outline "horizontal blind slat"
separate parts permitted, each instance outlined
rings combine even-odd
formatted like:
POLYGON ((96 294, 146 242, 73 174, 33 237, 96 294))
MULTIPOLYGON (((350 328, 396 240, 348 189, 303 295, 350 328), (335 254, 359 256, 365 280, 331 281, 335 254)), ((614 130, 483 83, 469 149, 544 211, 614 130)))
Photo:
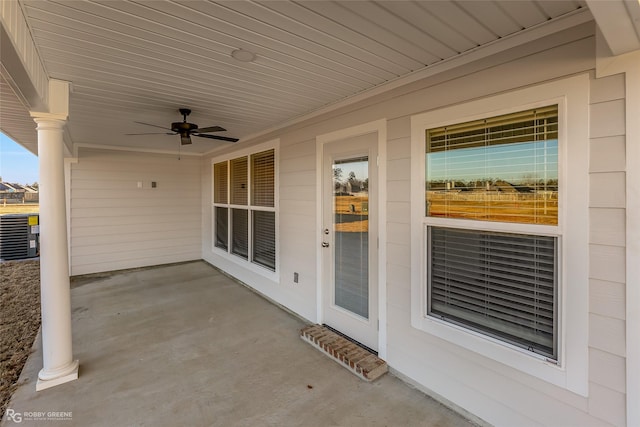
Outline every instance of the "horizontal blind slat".
POLYGON ((253 249, 252 258, 253 262, 261 265, 275 271, 275 262, 276 258, 275 247, 275 212, 263 211, 252 211, 253 221, 253 249))
MULTIPOLYGON (((553 334, 539 329, 529 329, 523 328, 519 325, 512 325, 506 322, 494 322, 495 325, 490 335, 505 339, 512 343, 528 349, 546 349, 550 340, 553 340, 553 334)), ((483 316, 473 312, 470 313, 463 309, 449 308, 449 316, 456 323, 460 323, 477 331, 487 333, 485 325, 486 320, 483 316), (460 321, 461 317, 466 317, 465 320, 460 321)), ((544 353, 544 350, 539 351, 544 353)))
MULTIPOLYGON (((443 312, 447 312, 452 307, 469 310, 477 314, 481 314, 485 317, 499 322, 511 323, 522 327, 553 332, 553 318, 540 311, 536 317, 532 319, 530 315, 496 303, 494 304, 478 305, 473 297, 467 298, 462 294, 455 300, 455 304, 452 304, 450 299, 445 298, 437 299, 433 302, 442 304, 442 308, 443 312)), ((494 327, 488 321, 487 326, 494 327)))
POLYGON ((214 166, 214 203, 228 203, 228 164, 225 160, 225 162, 216 163, 214 166))
POLYGON ((252 179, 252 205, 257 206, 273 207, 275 200, 275 153, 273 149, 251 155, 251 159, 252 169, 251 173, 252 179))
POLYGON ((432 290, 434 300, 448 300, 453 306, 458 299, 466 299, 466 301, 482 307, 488 306, 494 304, 502 307, 506 310, 511 310, 515 312, 529 313, 530 312, 542 313, 546 317, 553 318, 553 299, 539 295, 534 297, 513 293, 503 293, 492 290, 485 292, 476 288, 462 285, 463 286, 434 286, 432 290))
POLYGON ((549 299, 552 302, 555 294, 553 287, 546 285, 540 285, 536 284, 533 291, 532 286, 529 282, 495 278, 491 275, 489 279, 477 279, 477 276, 467 270, 463 272, 450 273, 456 266, 450 265, 446 270, 439 268, 433 268, 432 275, 433 285, 437 285, 436 280, 440 279, 444 283, 448 283, 448 281, 456 281, 461 287, 465 286, 470 289, 483 288, 487 294, 493 290, 513 293, 511 294, 525 296, 535 292, 536 297, 549 299))
POLYGON ((555 299, 557 293, 556 248, 555 237, 522 235, 507 233, 429 227, 429 312, 434 315, 455 317, 455 321, 493 335, 497 335, 519 345, 533 346, 538 352, 554 357, 554 337, 556 321, 555 299))
POLYGON ((231 213, 232 225, 231 223, 232 231, 231 235, 232 237, 231 252, 245 259, 248 259, 248 211, 245 209, 231 209, 231 213))
POLYGON ((248 201, 248 158, 246 157, 235 158, 230 161, 231 174, 231 204, 240 205, 247 205, 248 201))

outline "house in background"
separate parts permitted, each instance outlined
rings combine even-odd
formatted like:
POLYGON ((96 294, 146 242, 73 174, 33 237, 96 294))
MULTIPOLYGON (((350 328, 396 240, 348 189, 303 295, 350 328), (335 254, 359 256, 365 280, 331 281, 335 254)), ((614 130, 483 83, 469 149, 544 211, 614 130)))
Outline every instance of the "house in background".
POLYGON ((0 181, 0 201, 7 203, 15 203, 38 202, 38 190, 32 186, 13 183, 9 183, 0 181))
POLYGON ((1 130, 39 156, 44 367, 39 375, 38 390, 77 378, 78 361, 72 358, 68 276, 203 259, 313 323, 325 323, 376 350, 396 375, 455 408, 493 425, 639 425, 640 413, 640 209, 640 5, 637 0, 377 2, 53 2, 1 0, 1 130), (350 166, 368 183, 367 210, 350 229, 345 215, 338 215, 334 170, 350 166), (475 182, 503 182, 503 188, 530 188, 525 192, 454 188, 475 182), (192 115, 181 117, 178 108, 192 108, 192 115), (239 138, 237 144, 211 137, 239 138), (200 138, 189 123, 200 124, 200 138))

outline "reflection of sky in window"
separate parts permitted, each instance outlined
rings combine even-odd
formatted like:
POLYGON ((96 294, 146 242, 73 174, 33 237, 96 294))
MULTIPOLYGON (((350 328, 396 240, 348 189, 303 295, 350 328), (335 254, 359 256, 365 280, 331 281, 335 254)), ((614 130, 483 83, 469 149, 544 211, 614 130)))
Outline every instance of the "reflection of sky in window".
POLYGON ((514 183, 526 179, 546 180, 558 178, 558 145, 557 140, 504 144, 485 147, 463 148, 426 154, 426 163, 427 181, 457 180, 464 181, 491 179, 499 179, 514 183))
POLYGON ((358 161, 354 162, 337 163, 332 166, 334 170, 338 168, 342 169, 341 180, 342 182, 346 182, 349 178, 350 172, 354 172, 356 179, 364 181, 368 178, 368 161, 358 161))

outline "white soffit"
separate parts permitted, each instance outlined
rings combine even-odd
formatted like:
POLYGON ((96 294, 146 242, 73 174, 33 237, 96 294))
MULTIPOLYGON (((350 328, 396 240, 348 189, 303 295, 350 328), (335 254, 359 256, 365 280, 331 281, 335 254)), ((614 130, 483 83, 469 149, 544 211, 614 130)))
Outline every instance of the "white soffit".
POLYGON ((640 49, 640 0, 587 0, 587 3, 613 55, 619 55, 640 49))
MULTIPOLYGON (((140 122, 168 127, 171 122, 182 120, 176 109, 186 106, 194 111, 188 120, 201 126, 220 125, 228 130, 219 135, 241 138, 257 135, 314 112, 330 109, 345 101, 371 95, 401 83, 403 78, 417 78, 425 71, 464 56, 490 54, 493 50, 481 48, 512 42, 518 34, 529 32, 534 40, 534 29, 576 25, 565 17, 579 15, 590 17, 583 0, 549 1, 540 0, 506 1, 472 0, 450 1, 279 1, 260 2, 242 1, 136 0, 60 1, 21 0, 36 45, 50 77, 72 82, 74 87, 70 102, 69 134, 75 143, 148 150, 177 150, 179 137, 163 135, 163 130, 135 123, 140 122), (238 49, 255 54, 253 62, 239 62, 230 55, 238 49), (125 136, 129 133, 152 133, 156 135, 125 136)), ((185 152, 204 153, 227 145, 202 138, 193 138, 194 145, 181 147, 185 152)))
POLYGON ((21 143, 26 149, 37 155, 37 136, 36 125, 24 105, 5 78, 0 72, 0 122, 2 132, 12 139, 21 143))

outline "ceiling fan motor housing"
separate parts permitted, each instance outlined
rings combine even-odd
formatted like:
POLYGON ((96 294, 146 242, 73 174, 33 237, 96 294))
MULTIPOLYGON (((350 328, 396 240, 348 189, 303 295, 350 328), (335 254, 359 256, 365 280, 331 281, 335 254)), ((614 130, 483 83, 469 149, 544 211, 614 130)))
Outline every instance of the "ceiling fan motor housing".
POLYGON ((175 122, 171 124, 171 129, 173 132, 180 133, 189 133, 193 131, 198 129, 198 126, 196 124, 185 122, 175 122))

